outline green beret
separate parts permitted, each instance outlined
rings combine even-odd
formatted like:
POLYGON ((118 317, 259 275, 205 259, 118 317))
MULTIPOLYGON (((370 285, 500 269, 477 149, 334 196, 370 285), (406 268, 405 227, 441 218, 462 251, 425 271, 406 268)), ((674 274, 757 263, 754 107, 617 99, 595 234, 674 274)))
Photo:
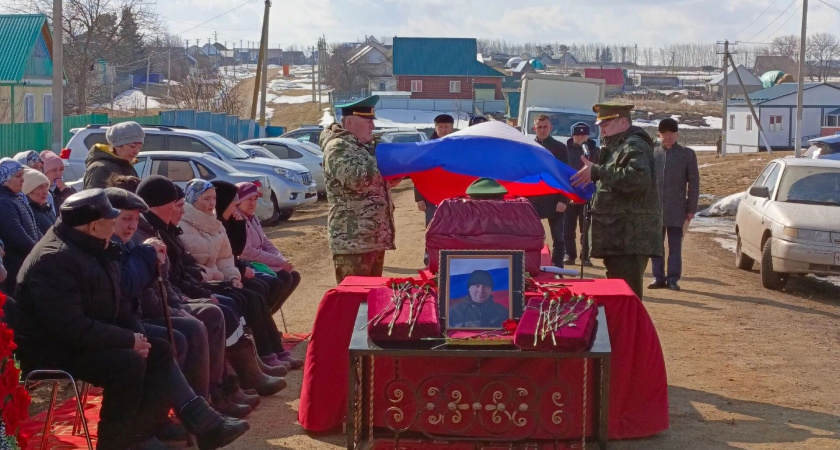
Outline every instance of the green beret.
POLYGON ((501 185, 496 180, 489 178, 479 178, 468 186, 465 193, 471 198, 481 199, 494 198, 500 198, 508 193, 507 189, 501 185))

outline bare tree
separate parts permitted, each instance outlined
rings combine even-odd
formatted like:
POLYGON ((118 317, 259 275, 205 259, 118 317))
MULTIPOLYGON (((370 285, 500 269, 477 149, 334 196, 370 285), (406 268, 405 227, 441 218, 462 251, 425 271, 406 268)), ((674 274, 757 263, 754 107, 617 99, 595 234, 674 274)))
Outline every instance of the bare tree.
POLYGON ((350 61, 357 50, 337 44, 332 44, 330 50, 326 63, 325 80, 326 84, 330 85, 338 92, 357 92, 368 87, 370 78, 373 74, 372 68, 363 61, 350 61))
POLYGON ((223 77, 217 69, 207 62, 200 65, 199 69, 180 83, 171 87, 171 94, 167 102, 177 109, 189 109, 219 113, 226 113, 230 115, 240 115, 244 109, 246 93, 232 81, 223 77))
POLYGON ((823 81, 827 79, 831 71, 834 58, 840 54, 840 43, 835 35, 828 33, 816 33, 809 37, 806 54, 811 61, 809 65, 815 68, 810 77, 816 76, 818 81, 823 81))

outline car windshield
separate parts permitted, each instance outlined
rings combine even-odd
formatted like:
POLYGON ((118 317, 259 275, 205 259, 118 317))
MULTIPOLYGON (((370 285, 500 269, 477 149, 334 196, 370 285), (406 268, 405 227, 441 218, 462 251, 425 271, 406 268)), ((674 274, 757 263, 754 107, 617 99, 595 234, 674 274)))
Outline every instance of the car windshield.
POLYGON ((208 135, 203 138, 212 144, 214 148, 225 156, 232 159, 250 159, 250 156, 245 151, 226 139, 216 134, 208 135))
POLYGON ((544 114, 548 116, 552 125, 551 136, 570 136, 572 126, 579 122, 586 123, 590 128, 590 138, 594 139, 598 139, 600 132, 599 127, 595 125, 595 117, 591 115, 563 112, 555 112, 535 111, 530 113, 528 120, 529 134, 535 134, 534 125, 536 118, 540 115, 544 114))
POLYGON ((422 141, 422 136, 418 133, 390 133, 383 136, 388 142, 395 143, 403 143, 418 142, 422 141))
POLYGON ((323 153, 317 145, 307 142, 301 142, 294 148, 298 149, 302 149, 307 152, 316 156, 322 157, 323 153))
POLYGON ((840 168, 830 167, 788 166, 784 172, 779 185, 778 200, 793 203, 840 205, 840 168))
POLYGON ((217 168, 226 173, 231 173, 236 172, 235 168, 225 162, 214 157, 210 157, 206 158, 202 158, 200 162, 207 165, 211 165, 217 168))

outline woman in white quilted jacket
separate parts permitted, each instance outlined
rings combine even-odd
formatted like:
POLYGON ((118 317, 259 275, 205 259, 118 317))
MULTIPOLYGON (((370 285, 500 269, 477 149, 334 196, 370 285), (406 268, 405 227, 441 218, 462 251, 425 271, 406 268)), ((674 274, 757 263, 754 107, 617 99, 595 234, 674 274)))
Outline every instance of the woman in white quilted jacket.
POLYGON ((181 238, 187 250, 203 270, 204 283, 227 285, 222 294, 231 296, 239 303, 247 324, 251 329, 260 359, 267 365, 272 366, 285 365, 278 358, 277 354, 283 354, 282 337, 261 295, 254 291, 243 287, 240 271, 235 264, 230 242, 223 226, 215 214, 216 200, 216 189, 210 182, 200 179, 194 179, 188 183, 185 189, 185 209, 180 224, 183 231, 181 238))

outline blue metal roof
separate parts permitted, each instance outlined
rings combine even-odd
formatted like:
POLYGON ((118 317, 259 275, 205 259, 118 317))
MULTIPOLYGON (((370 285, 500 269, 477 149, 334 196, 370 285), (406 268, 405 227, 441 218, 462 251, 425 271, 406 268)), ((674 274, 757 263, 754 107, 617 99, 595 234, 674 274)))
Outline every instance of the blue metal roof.
POLYGON ((477 43, 475 38, 407 38, 395 37, 393 47, 393 72, 395 76, 405 75, 428 76, 477 76, 504 77, 505 75, 482 63, 477 60, 477 43))
MULTIPOLYGON (((39 34, 46 23, 46 16, 42 14, 11 14, 7 15, 0 15, 0 48, 4 52, 0 60, 0 81, 13 82, 20 82, 24 77, 26 67, 35 46, 39 34)), ((47 47, 52 43, 48 42, 47 47)), ((47 49, 51 54, 51 49, 47 49)))
MULTIPOLYGON (((749 97, 753 104, 759 104, 792 94, 797 92, 798 87, 798 83, 784 83, 775 86, 750 93, 749 97)), ((728 105, 741 105, 746 104, 746 98, 742 95, 740 96, 733 96, 729 98, 728 105)), ((804 83, 803 88, 805 90, 824 84, 835 88, 838 87, 825 83, 809 82, 811 83, 804 83)))

